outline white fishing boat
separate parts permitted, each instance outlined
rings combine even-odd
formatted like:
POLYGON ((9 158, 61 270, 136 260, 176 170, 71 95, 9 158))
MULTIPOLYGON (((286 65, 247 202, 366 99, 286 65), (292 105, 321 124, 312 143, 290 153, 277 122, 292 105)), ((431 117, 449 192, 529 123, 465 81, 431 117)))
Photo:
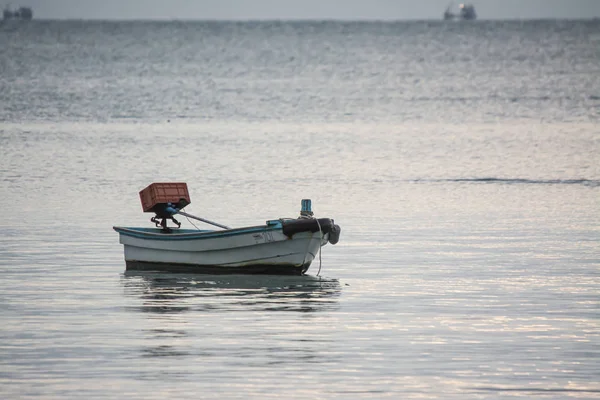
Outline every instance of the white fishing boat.
POLYGON ((284 218, 269 220, 263 225, 233 228, 183 212, 182 209, 190 203, 189 195, 186 183, 154 183, 140 192, 144 212, 153 212, 157 214, 150 220, 156 224, 156 228, 124 227, 112 227, 119 233, 120 243, 124 245, 126 270, 157 270, 177 272, 220 273, 259 273, 300 275, 305 273, 323 246, 328 243, 337 244, 340 234, 340 228, 331 218, 314 218, 311 208, 311 200, 303 199, 300 216, 294 219, 284 218), (222 230, 205 230, 179 229, 180 224, 173 215, 181 215, 219 227, 222 230), (167 221, 173 221, 178 227, 167 227, 167 221))

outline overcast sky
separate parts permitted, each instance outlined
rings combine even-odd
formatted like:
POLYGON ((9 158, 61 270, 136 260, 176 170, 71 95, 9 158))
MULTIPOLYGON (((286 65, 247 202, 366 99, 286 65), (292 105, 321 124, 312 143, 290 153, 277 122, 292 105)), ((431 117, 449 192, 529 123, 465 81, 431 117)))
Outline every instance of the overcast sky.
MULTIPOLYGON (((446 0, 21 0, 11 0, 12 6, 26 5, 33 8, 35 18, 68 19, 229 19, 237 20, 258 19, 322 19, 371 20, 440 19, 443 12, 450 1, 446 0)), ((600 17, 600 0, 472 0, 480 19, 577 18, 587 18, 600 17)), ((461 1, 454 1, 455 6, 461 1)))

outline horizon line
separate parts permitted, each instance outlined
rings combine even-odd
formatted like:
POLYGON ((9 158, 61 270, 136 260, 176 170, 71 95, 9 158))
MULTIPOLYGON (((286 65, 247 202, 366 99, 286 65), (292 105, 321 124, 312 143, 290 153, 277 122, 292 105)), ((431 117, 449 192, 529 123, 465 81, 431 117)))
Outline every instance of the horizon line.
POLYGON ((8 22, 29 23, 35 22, 70 21, 119 22, 377 22, 381 23, 410 22, 439 22, 449 24, 476 24, 479 22, 514 22, 537 21, 595 21, 600 20, 600 16, 592 17, 536 17, 530 18, 518 17, 496 18, 479 18, 476 20, 467 21, 455 20, 447 21, 442 18, 407 18, 403 19, 377 18, 270 18, 215 18, 163 17, 153 18, 139 17, 127 18, 113 17, 109 18, 89 17, 75 17, 57 18, 53 17, 47 18, 42 17, 29 20, 20 20, 16 19, 6 20, 0 20, 0 24, 8 22))

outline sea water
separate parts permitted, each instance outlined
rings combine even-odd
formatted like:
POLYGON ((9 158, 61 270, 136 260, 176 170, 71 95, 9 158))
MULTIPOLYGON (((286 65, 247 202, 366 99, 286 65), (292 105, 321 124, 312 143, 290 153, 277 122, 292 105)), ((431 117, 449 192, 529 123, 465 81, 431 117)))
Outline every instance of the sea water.
POLYGON ((80 399, 84 398, 183 399, 482 398, 598 398, 600 394, 600 127, 600 25, 598 21, 430 22, 171 22, 13 21, 0 26, 0 398, 80 399), (143 214, 137 192, 154 181, 187 181, 193 202, 185 211, 230 226, 257 225, 269 219, 298 216, 301 199, 311 198, 316 216, 333 218, 343 229, 339 244, 325 246, 305 277, 226 276, 125 272, 122 247, 112 225, 152 227, 149 214, 143 214))

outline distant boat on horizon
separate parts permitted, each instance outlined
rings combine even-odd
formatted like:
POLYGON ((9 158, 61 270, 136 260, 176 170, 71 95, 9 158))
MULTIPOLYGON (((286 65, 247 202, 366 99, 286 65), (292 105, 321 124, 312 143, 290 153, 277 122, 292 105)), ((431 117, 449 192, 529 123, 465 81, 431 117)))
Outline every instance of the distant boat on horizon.
POLYGON ((3 11, 3 20, 13 20, 11 19, 20 20, 33 20, 33 11, 31 7, 20 7, 15 10, 11 10, 8 4, 3 11))
POLYGON ((443 20, 452 20, 456 18, 463 20, 475 20, 477 17, 475 9, 473 5, 464 3, 459 4, 459 12, 455 13, 452 11, 453 5, 452 2, 446 9, 443 16, 443 20))

